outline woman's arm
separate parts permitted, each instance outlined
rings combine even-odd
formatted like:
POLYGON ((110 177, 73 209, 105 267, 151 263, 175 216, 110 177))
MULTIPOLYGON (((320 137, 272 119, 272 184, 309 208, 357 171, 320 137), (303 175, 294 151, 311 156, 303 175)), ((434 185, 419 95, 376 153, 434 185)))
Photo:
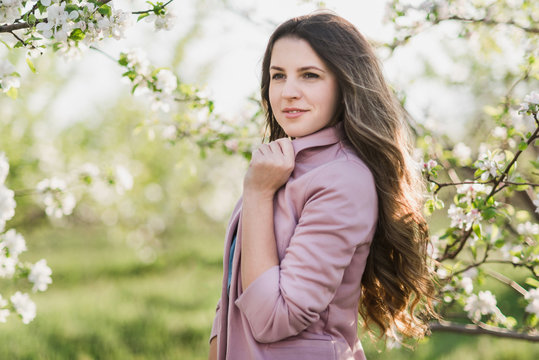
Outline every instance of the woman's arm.
POLYGON ((242 290, 246 289, 252 282, 268 269, 279 264, 274 233, 273 206, 273 200, 275 193, 282 185, 286 183, 294 167, 294 152, 291 140, 284 138, 259 147, 254 153, 246 175, 244 179, 244 189, 242 209, 242 219, 241 268, 242 290))
MULTIPOLYGON (((358 163, 344 160, 333 162, 320 168, 305 188, 305 203, 299 219, 284 256, 279 263, 258 276, 234 302, 248 321, 255 339, 264 343, 277 341, 297 334, 320 319, 320 315, 328 306, 342 282, 344 273, 356 254, 356 266, 363 264, 368 254, 369 246, 376 227, 377 213, 377 201, 375 184, 371 174, 367 167, 358 163)), ((363 269, 357 266, 358 277, 363 269)))

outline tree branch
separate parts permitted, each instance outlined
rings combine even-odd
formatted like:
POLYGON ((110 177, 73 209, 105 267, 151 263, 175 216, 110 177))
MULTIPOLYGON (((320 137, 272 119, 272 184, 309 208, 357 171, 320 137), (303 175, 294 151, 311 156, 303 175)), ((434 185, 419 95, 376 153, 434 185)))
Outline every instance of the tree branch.
POLYGON ((524 296, 528 293, 525 289, 516 282, 497 272, 490 270, 485 270, 488 275, 501 282, 509 286, 519 293, 524 296))
POLYGON ((473 230, 471 228, 467 231, 465 231, 459 239, 450 245, 447 246, 442 257, 441 257, 439 261, 441 262, 447 259, 454 259, 460 252, 464 247, 467 241, 473 230), (452 252, 450 252, 450 249, 454 247, 457 244, 459 244, 458 248, 452 252))
POLYGON ((480 335, 489 335, 504 338, 519 339, 534 342, 539 342, 539 335, 515 332, 510 330, 484 324, 477 325, 467 324, 458 324, 445 321, 438 322, 429 323, 429 327, 432 332, 450 332, 480 335))
MULTIPOLYGON (((154 9, 149 9, 147 10, 132 12, 132 14, 143 14, 148 13, 154 11, 154 9)), ((164 8, 172 2, 175 0, 169 0, 169 1, 161 6, 160 6, 157 8, 162 9, 164 8)))
POLYGON ((477 23, 489 25, 504 25, 513 26, 518 28, 526 32, 535 34, 539 34, 539 28, 529 27, 524 26, 517 23, 513 20, 503 21, 498 21, 493 19, 481 18, 482 19, 467 18, 456 15, 453 15, 446 18, 435 19, 437 20, 432 23, 435 24, 445 21, 456 21, 472 23, 477 23))
MULTIPOLYGON (((490 193, 486 198, 485 201, 486 201, 496 193, 496 187, 505 179, 509 172, 511 168, 516 162, 519 156, 522 154, 523 150, 518 150, 511 161, 510 162, 506 167, 500 176, 496 181, 495 179, 494 185, 490 193)), ((528 147, 533 141, 539 137, 539 127, 537 127, 526 143, 527 143, 528 147)), ((534 118, 537 119, 536 114, 534 114, 534 118)))

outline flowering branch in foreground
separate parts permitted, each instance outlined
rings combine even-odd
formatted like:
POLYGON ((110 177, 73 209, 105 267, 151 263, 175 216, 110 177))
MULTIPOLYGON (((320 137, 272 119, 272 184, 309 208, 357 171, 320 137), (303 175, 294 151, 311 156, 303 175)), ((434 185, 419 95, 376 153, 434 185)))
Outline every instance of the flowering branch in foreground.
MULTIPOLYGON (((48 266, 45 259, 39 260, 36 264, 24 263, 19 259, 19 255, 27 250, 26 243, 24 237, 13 229, 4 232, 5 223, 14 216, 16 203, 13 198, 15 193, 5 186, 5 181, 9 171, 9 164, 4 154, 0 152, 0 279, 14 280, 19 279, 26 279, 31 283, 33 292, 42 291, 46 291, 48 287, 52 282, 51 276, 52 272, 48 266)), ((26 325, 36 317, 36 306, 30 298, 28 294, 17 290, 13 295, 9 297, 9 301, 0 294, 0 322, 6 322, 7 318, 13 312, 17 313, 26 325)))
MULTIPOLYGON (((482 152, 473 166, 475 170, 473 180, 457 181, 436 181, 441 171, 450 171, 431 158, 423 164, 423 171, 430 186, 431 198, 427 200, 426 207, 429 213, 446 206, 438 197, 441 188, 456 187, 456 194, 447 214, 451 221, 450 227, 440 236, 432 236, 431 253, 434 268, 440 283, 440 300, 439 309, 442 314, 449 308, 462 307, 474 325, 457 324, 446 320, 431 324, 431 330, 484 334, 539 342, 539 336, 536 328, 539 321, 539 281, 536 280, 539 274, 539 224, 526 221, 511 226, 514 205, 499 200, 505 191, 516 192, 533 191, 539 184, 525 179, 522 174, 515 171, 517 162, 527 149, 533 148, 539 140, 539 93, 533 92, 526 96, 519 110, 522 115, 532 118, 535 126, 524 133, 516 132, 510 125, 507 132, 516 138, 516 152, 495 150, 482 152), (526 304, 524 318, 520 321, 504 314, 497 306, 496 296, 489 291, 473 292, 475 279, 481 275, 487 275, 509 286, 523 297, 522 302, 526 304), (485 270, 482 266, 490 263, 508 264, 529 270, 533 276, 527 279, 527 284, 532 287, 526 290, 516 282, 490 270, 485 270)), ((535 194, 533 211, 539 214, 539 194, 535 194)), ((529 161, 533 168, 539 168, 539 162, 529 161)))

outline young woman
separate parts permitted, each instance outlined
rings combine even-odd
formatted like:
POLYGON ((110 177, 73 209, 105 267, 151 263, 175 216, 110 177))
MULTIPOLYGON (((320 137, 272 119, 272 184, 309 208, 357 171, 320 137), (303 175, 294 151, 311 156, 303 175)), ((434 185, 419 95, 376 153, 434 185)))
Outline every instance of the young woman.
POLYGON ((409 154, 410 146, 403 111, 385 82, 378 61, 369 44, 352 24, 332 13, 321 12, 288 20, 278 27, 270 38, 263 61, 261 90, 271 142, 262 145, 255 151, 244 179, 244 194, 234 211, 226 233, 223 285, 210 339, 210 359, 365 359, 357 334, 358 310, 367 326, 374 323, 385 333, 399 332, 407 336, 422 336, 426 329, 424 321, 413 316, 420 303, 424 314, 432 314, 431 301, 433 290, 426 261, 427 227, 421 212, 421 181, 409 154))

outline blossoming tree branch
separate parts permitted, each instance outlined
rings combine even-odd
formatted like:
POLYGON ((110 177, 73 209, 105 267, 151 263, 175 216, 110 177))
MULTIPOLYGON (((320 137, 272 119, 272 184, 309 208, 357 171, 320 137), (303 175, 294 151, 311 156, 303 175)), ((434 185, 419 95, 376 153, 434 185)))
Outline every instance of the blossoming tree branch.
MULTIPOLYGON (((33 73, 38 74, 32 59, 50 51, 69 59, 79 59, 89 48, 110 58, 125 70, 119 73, 131 83, 131 92, 149 100, 149 107, 159 121, 144 126, 151 132, 159 130, 164 141, 175 141, 187 139, 196 143, 201 149, 218 146, 228 153, 239 153, 249 157, 253 134, 245 125, 232 126, 213 113, 213 101, 196 88, 180 81, 170 69, 153 67, 141 49, 127 49, 116 56, 106 54, 97 47, 99 43, 108 39, 118 40, 124 38, 126 29, 142 20, 153 23, 156 31, 172 29, 175 17, 166 7, 174 0, 166 2, 147 2, 150 8, 128 11, 116 9, 111 0, 41 0, 37 1, 13 0, 0 0, 0 33, 8 34, 12 38, 0 41, 9 51, 26 51, 26 63, 33 73), (178 110, 177 104, 190 108, 194 119, 181 122, 164 119, 160 116, 178 110), (242 132, 246 136, 237 139, 237 134, 242 132)), ((12 228, 5 232, 5 225, 15 214, 15 196, 36 195, 46 215, 52 218, 60 218, 71 215, 79 197, 72 190, 84 186, 114 187, 120 195, 133 186, 133 177, 125 166, 118 164, 111 168, 89 163, 80 164, 64 179, 53 174, 36 184, 34 189, 9 190, 5 184, 9 168, 8 158, 0 151, 0 278, 16 280, 25 279, 33 284, 32 291, 45 291, 52 280, 52 271, 43 259, 33 265, 19 261, 19 255, 27 250, 24 238, 12 228)), ((8 299, 0 296, 0 322, 5 322, 12 312, 17 313, 26 325, 36 317, 36 307, 27 293, 18 291, 8 299)), ((15 100, 21 85, 21 75, 7 59, 0 59, 0 91, 15 100)))
MULTIPOLYGON (((431 245, 432 268, 439 287, 437 308, 443 320, 431 324, 431 331, 450 331, 539 341, 538 325, 539 321, 539 176, 539 93, 538 89, 539 71, 539 30, 536 26, 539 19, 538 3, 531 1, 429 1, 417 2, 396 0, 388 3, 388 19, 395 25, 396 33, 393 42, 385 45, 393 52, 423 34, 438 28, 452 29, 459 38, 466 39, 469 47, 467 56, 454 61, 470 61, 478 65, 498 95, 495 103, 484 106, 480 120, 474 125, 481 135, 475 138, 478 144, 476 149, 463 142, 456 142, 426 126, 415 126, 418 136, 417 156, 424 161, 423 170, 428 186, 428 191, 425 212, 433 217, 447 209, 448 226, 432 234, 431 245), (518 303, 522 310, 515 313, 509 313, 497 304, 496 292, 480 286, 489 278, 501 283, 520 297, 518 303), (500 53, 503 40, 517 49, 522 58, 516 70, 497 67, 486 59, 493 53, 500 53), (463 321, 461 312, 466 313, 469 323, 463 321), (529 93, 519 99, 515 92, 529 93), (520 276, 514 280, 515 269, 520 276)), ((471 72, 469 77, 459 81, 454 77, 445 79, 448 83, 471 87, 475 78, 471 72)), ((485 88, 478 90, 481 95, 488 92, 485 88)))

